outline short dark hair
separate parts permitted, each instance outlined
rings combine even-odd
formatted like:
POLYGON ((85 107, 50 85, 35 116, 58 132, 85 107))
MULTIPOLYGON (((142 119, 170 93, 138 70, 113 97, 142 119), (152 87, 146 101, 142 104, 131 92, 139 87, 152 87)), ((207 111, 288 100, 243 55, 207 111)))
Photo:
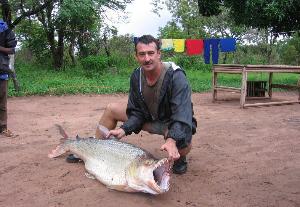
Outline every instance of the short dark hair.
POLYGON ((156 44, 157 50, 160 50, 161 44, 159 40, 155 38, 151 35, 144 35, 142 36, 137 38, 135 42, 135 52, 137 52, 137 49, 136 48, 138 43, 149 44, 153 42, 156 44))

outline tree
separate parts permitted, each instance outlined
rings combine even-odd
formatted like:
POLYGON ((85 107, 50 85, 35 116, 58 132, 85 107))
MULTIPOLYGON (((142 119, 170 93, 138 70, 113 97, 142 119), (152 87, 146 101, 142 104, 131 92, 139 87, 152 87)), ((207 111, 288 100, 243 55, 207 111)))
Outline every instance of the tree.
POLYGON ((300 0, 213 0, 211 4, 207 5, 208 0, 198 0, 198 7, 203 9, 199 9, 199 12, 204 15, 210 15, 208 16, 219 14, 221 10, 219 9, 222 5, 230 9, 230 17, 234 20, 236 24, 243 25, 250 27, 258 28, 263 29, 271 29, 271 32, 276 34, 279 33, 284 32, 290 35, 292 31, 300 31, 300 13, 299 15, 300 7, 300 0))
MULTIPOLYGON (((84 49, 85 41, 89 36, 87 34, 96 31, 97 26, 101 23, 102 15, 105 9, 124 10, 127 3, 129 3, 133 0, 55 0, 31 0, 18 2, 17 0, 11 0, 11 5, 13 16, 17 16, 11 25, 15 26, 21 22, 21 20, 28 22, 21 26, 26 26, 33 24, 41 28, 47 39, 48 45, 52 56, 54 68, 59 69, 61 68, 63 64, 64 52, 66 44, 69 45, 69 53, 74 55, 74 49, 75 45, 79 45, 79 49, 84 49)), ((30 29, 28 28, 28 34, 30 37, 30 29)))
POLYGON ((183 33, 185 33, 185 37, 192 37, 194 38, 201 37, 205 36, 206 33, 203 26, 203 19, 199 14, 197 10, 197 2, 194 0, 155 0, 153 2, 155 10, 153 11, 158 14, 159 14, 160 9, 162 9, 161 5, 164 3, 172 14, 173 18, 172 22, 170 22, 169 26, 171 26, 170 29, 175 29, 175 25, 173 24, 177 24, 183 29, 183 33))
POLYGON ((284 41, 280 49, 280 55, 284 64, 300 65, 300 35, 299 33, 295 33, 289 41, 284 41))
POLYGON ((169 21, 164 27, 160 27, 159 30, 159 37, 162 38, 166 38, 170 39, 175 38, 185 38, 187 35, 183 30, 182 28, 178 26, 174 20, 173 21, 169 21))

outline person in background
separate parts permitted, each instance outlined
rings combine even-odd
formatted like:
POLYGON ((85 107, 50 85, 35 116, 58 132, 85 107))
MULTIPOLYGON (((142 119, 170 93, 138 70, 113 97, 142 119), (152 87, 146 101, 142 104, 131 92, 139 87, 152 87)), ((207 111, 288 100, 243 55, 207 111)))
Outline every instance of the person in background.
MULTIPOLYGON (((184 174, 187 170, 187 164, 186 155, 190 152, 192 136, 196 131, 197 124, 196 120, 193 116, 193 107, 191 99, 191 90, 183 70, 172 62, 161 62, 160 41, 149 35, 145 35, 135 40, 135 57, 140 66, 139 68, 135 69, 131 76, 129 97, 127 105, 123 103, 112 103, 107 106, 98 124, 104 126, 110 130, 106 136, 97 127, 95 137, 103 139, 114 136, 120 139, 126 135, 134 133, 138 133, 142 130, 148 131, 149 133, 162 135, 166 142, 159 148, 167 152, 169 160, 174 160, 173 172, 177 174, 184 174), (118 121, 124 122, 119 128, 116 128, 118 121)), ((67 158, 67 162, 77 162, 78 158, 71 154, 67 158)))
POLYGON ((17 43, 14 32, 10 29, 9 29, 7 25, 4 21, 0 19, 0 135, 11 137, 13 136, 13 134, 7 127, 7 101, 8 89, 9 69, 10 71, 9 64, 9 54, 14 54, 17 43))

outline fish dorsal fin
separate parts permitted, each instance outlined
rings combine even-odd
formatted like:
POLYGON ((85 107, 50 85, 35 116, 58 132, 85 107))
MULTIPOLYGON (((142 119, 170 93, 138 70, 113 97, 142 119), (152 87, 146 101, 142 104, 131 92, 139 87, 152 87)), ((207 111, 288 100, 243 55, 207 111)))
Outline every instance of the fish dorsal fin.
POLYGON ((82 138, 78 136, 80 135, 76 135, 76 140, 80 140, 82 138))

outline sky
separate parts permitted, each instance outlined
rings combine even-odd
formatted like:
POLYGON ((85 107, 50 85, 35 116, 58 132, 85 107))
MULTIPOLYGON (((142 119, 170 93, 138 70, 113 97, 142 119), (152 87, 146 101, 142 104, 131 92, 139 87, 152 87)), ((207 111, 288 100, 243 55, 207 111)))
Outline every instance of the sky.
POLYGON ((131 4, 127 5, 125 12, 127 12, 128 16, 126 23, 122 23, 114 24, 118 30, 118 35, 123 35, 128 33, 133 35, 134 36, 141 36, 145 34, 149 34, 155 36, 153 37, 157 37, 159 27, 164 27, 167 23, 167 22, 171 20, 171 14, 165 9, 160 12, 160 16, 159 16, 151 11, 153 9, 153 5, 151 5, 151 0, 134 0, 131 4))

